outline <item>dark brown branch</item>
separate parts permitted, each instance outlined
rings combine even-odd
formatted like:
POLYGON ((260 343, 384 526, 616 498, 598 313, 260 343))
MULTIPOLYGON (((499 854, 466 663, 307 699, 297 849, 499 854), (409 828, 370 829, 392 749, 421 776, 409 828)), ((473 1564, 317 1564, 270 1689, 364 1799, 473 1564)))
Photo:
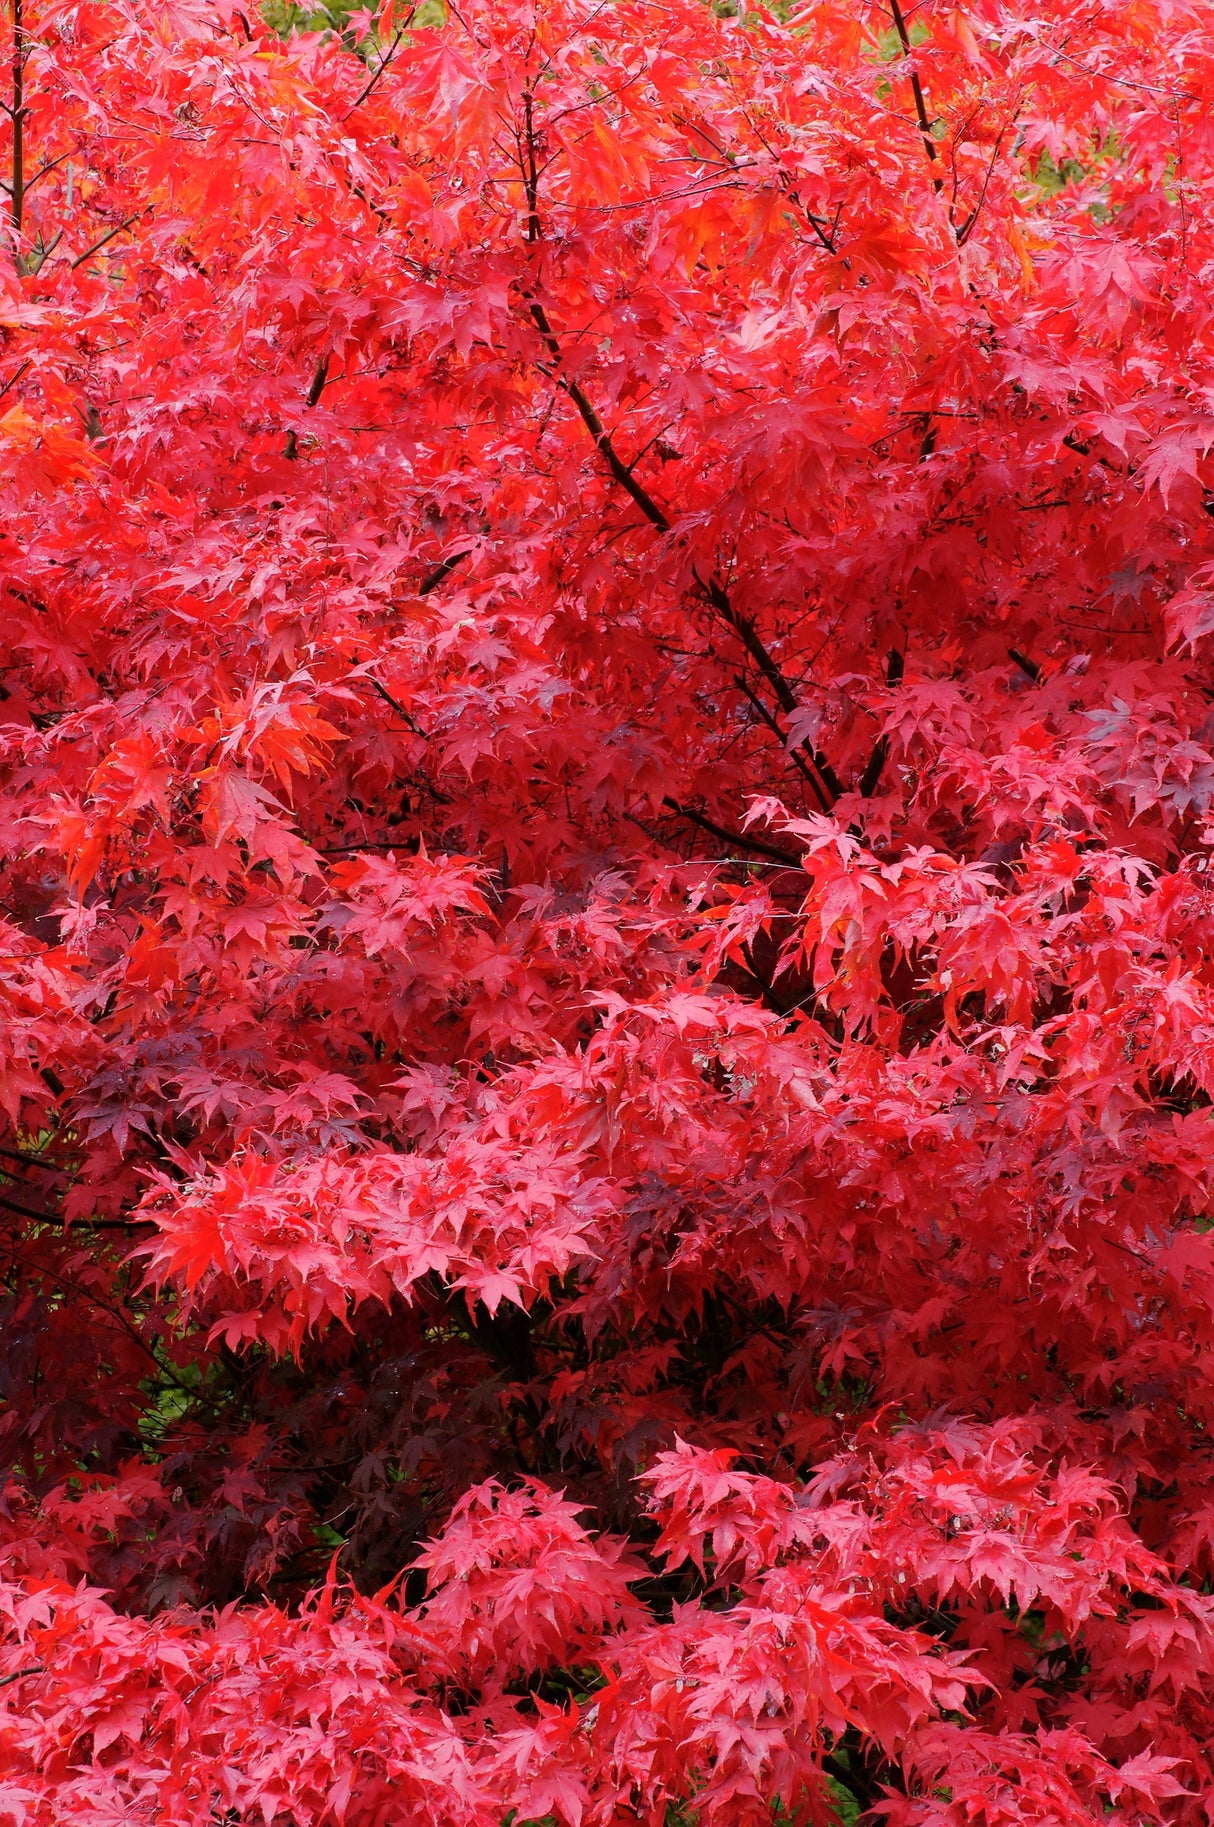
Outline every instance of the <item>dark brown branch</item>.
POLYGON ((998 155, 1008 128, 1006 124, 1000 131, 991 154, 977 201, 960 228, 956 232, 956 241, 959 248, 965 245, 976 225, 985 200, 998 155))
POLYGON ((808 222, 824 249, 833 256, 836 252, 836 243, 834 234, 827 232, 813 212, 806 208, 805 213, 808 222))
POLYGON ((0 1145, 0 1156, 26 1165, 38 1167, 45 1171, 56 1172, 64 1171, 61 1167, 34 1154, 26 1153, 0 1145))
MULTIPOLYGON (((910 73, 910 81, 919 126, 929 163, 936 164, 939 154, 932 135, 923 88, 917 72, 912 65, 910 73)), ((904 17, 898 0, 890 0, 892 17, 905 57, 911 59, 912 49, 904 17)), ((937 176, 932 180, 937 194, 943 189, 943 177, 937 176)))
POLYGON ((805 753, 809 756, 814 768, 820 776, 833 801, 842 795, 843 787, 830 762, 821 752, 807 742, 802 745, 805 753))
MULTIPOLYGON (((24 181, 24 196, 28 197, 35 184, 45 175, 73 156, 73 152, 65 152, 52 159, 46 160, 33 175, 24 181)), ((0 179, 0 191, 11 197, 13 193, 13 185, 0 179)), ((0 112, 11 115, 11 109, 2 105, 0 112)))
POLYGON ((1041 675, 1041 669, 1039 665, 1017 649, 1011 647, 1008 652, 1010 658, 1031 681, 1038 682, 1041 675))
POLYGON ((663 800, 662 804, 676 815, 722 841, 767 857, 793 868, 800 868, 800 858, 796 855, 764 841, 724 827, 701 813, 683 806, 668 795, 663 800))
MULTIPOLYGON (((888 756, 889 744, 888 737, 883 734, 877 739, 861 779, 859 791, 863 798, 873 797, 879 784, 888 756)), ((904 673, 904 657, 899 650, 895 649, 889 653, 887 664, 887 684, 891 689, 900 683, 904 673)))
MULTIPOLYGON (((428 741, 429 737, 402 704, 374 677, 367 675, 368 681, 378 694, 404 722, 409 730, 423 741, 428 741)), ((340 846, 324 851, 320 854, 336 854, 338 850, 373 848, 400 848, 399 842, 386 844, 365 843, 351 846, 340 846)), ((447 805, 452 803, 451 798, 430 781, 426 780, 426 788, 437 803, 447 805)))
MULTIPOLYGON (((310 410, 318 404, 328 380, 331 356, 327 353, 319 358, 305 402, 305 407, 310 410)), ((298 457, 298 433, 292 427, 287 433, 284 457, 288 460, 295 461, 298 457)))
POLYGON ((523 177, 528 206, 527 237, 529 244, 535 244, 541 237, 542 232, 538 212, 538 191, 539 173, 537 163, 532 92, 528 88, 524 97, 526 148, 525 154, 520 143, 520 158, 524 166, 523 177))
MULTIPOLYGON (((693 571, 697 583, 721 618, 737 635, 772 688, 780 708, 787 716, 798 707, 798 700, 782 670, 760 637, 753 621, 734 608, 728 595, 715 578, 706 583, 693 571)), ((801 745, 829 794, 831 804, 843 792, 842 786, 828 759, 807 741, 801 745)), ((829 803, 823 801, 824 810, 829 810, 829 803)))
POLYGON ((370 95, 387 70, 412 19, 416 8, 412 8, 403 24, 398 29, 391 45, 369 80, 365 85, 341 119, 343 124, 370 95))
POLYGON ((668 532, 671 524, 664 512, 636 479, 631 469, 619 456, 598 414, 577 381, 561 373, 562 352, 544 308, 537 300, 530 300, 530 313, 555 365, 554 379, 575 406, 614 479, 630 496, 648 521, 660 532, 668 532))
MULTIPOLYGON (((752 619, 735 608, 721 583, 714 577, 706 580, 692 567, 697 586, 722 620, 734 631, 773 690, 779 707, 787 715, 796 709, 798 701, 790 683, 761 638, 752 619)), ((669 519, 620 458, 609 435, 580 385, 557 374, 556 378, 578 410, 615 480, 623 487, 657 531, 670 531, 669 519)), ((827 758, 807 744, 803 746, 833 801, 842 793, 842 786, 827 758)), ((532 300, 531 312, 557 364, 561 359, 560 347, 541 306, 532 300)))
MULTIPOLYGON (((316 848, 316 853, 323 856, 332 855, 348 855, 374 851, 400 852, 405 850, 416 841, 407 835, 402 838, 391 840, 365 840, 355 843, 316 848)), ((436 798, 446 803, 451 803, 447 796, 438 793, 431 789, 436 798)))
POLYGON ((471 555, 469 551, 462 551, 444 559, 424 577, 418 588, 418 594, 422 596, 427 595, 442 583, 458 565, 471 555))
MULTIPOLYGON (((784 733, 779 721, 745 679, 739 675, 735 679, 735 683, 762 720, 783 745, 785 740, 784 733)), ((833 803, 818 773, 808 762, 800 750, 793 750, 789 752, 795 765, 812 788, 822 810, 829 813, 833 803)))
POLYGON ((65 1232, 75 1228, 81 1228, 93 1231, 109 1230, 134 1231, 154 1228, 154 1221, 148 1220, 98 1218, 81 1215, 71 1218, 54 1213, 38 1211, 0 1195, 0 1208, 48 1225, 61 1226, 65 1232))
POLYGON ((26 259, 25 270, 31 274, 37 274, 63 238, 64 231, 61 227, 51 239, 49 243, 43 243, 40 233, 37 245, 26 259))
POLYGON ((306 400, 306 405, 309 409, 313 408, 318 404, 327 383, 330 363, 330 354, 320 356, 306 400))
POLYGON ((12 153, 12 180, 10 192, 10 218, 13 229, 20 234, 23 222, 25 189, 25 126, 27 110, 24 104, 24 78, 26 58, 23 0, 13 0, 13 41, 11 67, 12 95, 10 115, 13 130, 12 153))
POLYGON ((373 676, 367 675, 368 681, 373 688, 405 723, 411 732, 425 740, 424 734, 411 715, 387 689, 373 676))
MULTIPOLYGON (((553 362, 556 383, 572 401, 613 477, 629 494, 649 522, 660 532, 668 532, 671 524, 664 512, 635 478, 630 467, 620 458, 598 414, 577 381, 563 373, 563 356, 560 344, 543 306, 537 299, 529 299, 529 312, 553 362)), ((532 95, 529 90, 524 97, 526 145, 520 149, 524 187, 528 208, 526 239, 533 245, 543 237, 538 210, 538 171, 532 95)))
POLYGON ((111 240, 122 233, 138 220, 144 211, 140 210, 112 229, 72 262, 73 271, 78 268, 99 251, 111 240))
POLYGON ((715 578, 705 583, 697 571, 692 570, 698 585, 724 622, 734 630, 772 687, 781 710, 788 714, 797 708, 797 699, 788 681, 759 636, 752 620, 734 609, 726 592, 715 578))
POLYGON ((45 1665, 35 1664, 7 1674, 0 1677, 0 1688, 9 1685, 27 1677, 45 1672, 45 1665))
POLYGON ((129 1232, 156 1228, 154 1220, 112 1219, 81 1216, 63 1220, 65 1231, 79 1226, 92 1231, 103 1231, 112 1230, 129 1232))
POLYGON ((28 358, 21 362, 11 378, 0 387, 0 397, 7 393, 22 377, 31 364, 28 358))
MULTIPOLYGON (((614 480, 623 488, 657 532, 668 533, 672 524, 665 512, 635 477, 633 466, 624 463, 592 403, 577 381, 562 373, 564 353, 543 305, 533 298, 528 301, 530 314, 551 358, 553 379, 575 406, 614 480)), ((722 584, 715 576, 705 581, 693 566, 695 583, 722 620, 734 631, 773 690, 780 708, 786 715, 797 709, 796 693, 759 634, 753 620, 735 608, 722 584)), ((531 94, 525 97, 527 147, 523 159, 523 177, 528 206, 528 241, 534 243, 542 237, 538 212, 538 178, 531 94)), ((804 747, 833 801, 843 790, 828 760, 806 743, 804 747)))
POLYGON ((111 1306, 85 1285, 59 1274, 46 1265, 14 1253, 12 1261, 48 1280, 67 1291, 81 1296, 98 1310, 109 1315, 136 1346, 153 1363, 158 1373, 179 1388, 183 1387, 121 1311, 111 1306))
POLYGON ((57 1215, 32 1208, 0 1194, 0 1207, 16 1215, 31 1219, 39 1223, 52 1224, 58 1222, 57 1215))
POLYGON ((25 182, 25 192, 27 196, 35 184, 45 175, 74 156, 74 151, 68 151, 50 159, 45 160, 31 177, 25 182))
MULTIPOLYGON (((705 581, 693 566, 693 575, 699 589, 723 622, 732 629, 770 685, 781 710, 787 715, 797 708, 797 698, 788 680, 761 638, 753 620, 735 608, 726 590, 714 576, 705 581)), ((656 531, 668 533, 671 524, 664 512, 636 479, 631 468, 623 462, 592 404, 577 383, 557 375, 557 380, 574 403, 615 480, 624 488, 656 531)), ((842 788, 827 758, 805 744, 806 751, 833 800, 840 795, 842 788)), ((541 306, 532 301, 532 314, 558 364, 561 358, 559 346, 541 306)))

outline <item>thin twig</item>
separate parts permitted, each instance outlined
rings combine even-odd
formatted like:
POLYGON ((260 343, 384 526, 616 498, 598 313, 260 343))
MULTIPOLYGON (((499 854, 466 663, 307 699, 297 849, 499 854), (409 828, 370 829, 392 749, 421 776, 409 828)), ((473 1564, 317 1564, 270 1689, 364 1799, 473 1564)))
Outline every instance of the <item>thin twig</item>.
POLYGON ((0 386, 0 399, 4 396, 21 378, 31 364, 30 357, 21 362, 9 381, 0 386))
MULTIPOLYGON (((368 681, 374 689, 402 719, 409 731, 425 742, 431 740, 403 705, 372 675, 366 674, 368 681)), ((427 779, 424 783, 428 791, 437 803, 447 805, 452 803, 452 798, 427 779)), ((359 846, 341 846, 336 848, 352 848, 399 847, 396 845, 378 846, 373 843, 359 846)))
MULTIPOLYGON (((940 156, 932 135, 923 88, 917 70, 911 65, 910 80, 919 126, 929 163, 935 164, 940 156)), ((906 59, 912 58, 912 49, 904 16, 898 0, 890 0, 892 18, 906 59)), ((937 194, 943 189, 943 177, 937 176, 932 180, 937 194)))
POLYGON ((956 232, 956 241, 959 248, 964 246, 975 227, 987 193, 997 158, 1009 125, 1014 124, 1015 115, 1011 122, 1004 125, 997 137, 983 181, 977 201, 961 227, 956 232))
MULTIPOLYGON (((564 354, 545 308, 538 299, 528 298, 528 310, 552 361, 551 377, 573 403, 614 480, 622 487, 656 531, 665 534, 671 530, 671 520, 620 456, 600 416, 577 380, 563 373, 564 354)), ((723 621, 734 631, 772 688, 781 711, 787 716, 797 708, 798 698, 779 665, 763 641, 752 618, 735 607, 721 582, 714 575, 706 581, 693 565, 692 574, 698 589, 723 621)), ((525 96, 526 151, 520 144, 520 163, 528 209, 526 239, 533 244, 543 238, 538 209, 538 178, 531 94, 525 96)), ((839 797, 843 789, 828 760, 806 743, 805 749, 833 801, 839 797)))
POLYGON ((367 674, 368 681, 374 689, 402 719, 412 733, 423 739, 428 740, 406 708, 372 675, 367 674))
POLYGON ((33 1154, 25 1153, 0 1145, 0 1156, 28 1165, 37 1166, 46 1171, 57 1172, 64 1171, 60 1167, 33 1154))
POLYGON ((145 210, 141 209, 111 230, 82 254, 71 262, 73 270, 77 269, 101 249, 111 240, 126 230, 144 214, 145 210))
POLYGON ((120 1328, 155 1366, 158 1372, 179 1388, 185 1387, 158 1358, 155 1352, 120 1311, 111 1306, 85 1285, 60 1274, 45 1265, 14 1252, 12 1260, 34 1273, 51 1281, 67 1291, 82 1296, 95 1307, 117 1321, 120 1328))
POLYGON ((467 550, 452 555, 444 559, 424 577, 418 588, 418 595, 425 596, 432 592, 460 563, 472 554, 467 550))
POLYGON ((389 49, 364 87, 341 119, 343 124, 368 97, 387 70, 406 31, 417 8, 412 8, 407 18, 398 30, 389 49))
MULTIPOLYGON (((65 152, 52 159, 45 161, 32 176, 25 181, 23 188, 26 197, 39 179, 73 156, 73 152, 65 152)), ((13 193, 13 186, 0 179, 0 190, 10 197, 13 193)), ((4 112, 9 114, 10 110, 5 108, 4 112)))
POLYGON ((683 806, 673 798, 666 796, 663 800, 663 805, 678 816, 723 841, 750 850, 793 868, 799 869, 801 865, 799 857, 763 840, 734 831, 717 823, 700 812, 683 806))
MULTIPOLYGON (((889 743, 888 736, 884 734, 878 737, 862 776, 859 788, 860 795, 864 798, 871 798, 876 792, 888 757, 889 743)), ((887 685, 892 689, 900 683, 904 673, 904 655, 895 648, 889 654, 887 664, 887 685)))
MULTIPOLYGON (((833 803, 817 771, 809 763, 800 749, 793 749, 788 752, 794 764, 812 789, 823 812, 830 812, 833 803)), ((785 735, 779 720, 742 676, 735 676, 735 683, 759 716, 781 743, 785 746, 785 735)))

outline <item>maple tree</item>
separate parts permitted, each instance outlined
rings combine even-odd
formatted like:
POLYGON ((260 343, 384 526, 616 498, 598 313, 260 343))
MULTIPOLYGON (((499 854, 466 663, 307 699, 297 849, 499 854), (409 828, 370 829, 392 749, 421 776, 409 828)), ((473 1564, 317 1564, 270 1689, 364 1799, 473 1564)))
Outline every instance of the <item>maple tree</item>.
POLYGON ((1214 1804, 1214 893, 1214 8, 1178 0, 708 6, 700 0, 492 0, 314 11, 220 0, 9 0, 0 140, 5 226, 0 305, 0 1224, 4 1237, 0 1379, 0 1821, 593 1827, 885 1818, 895 1827, 1208 1821, 1214 1804))

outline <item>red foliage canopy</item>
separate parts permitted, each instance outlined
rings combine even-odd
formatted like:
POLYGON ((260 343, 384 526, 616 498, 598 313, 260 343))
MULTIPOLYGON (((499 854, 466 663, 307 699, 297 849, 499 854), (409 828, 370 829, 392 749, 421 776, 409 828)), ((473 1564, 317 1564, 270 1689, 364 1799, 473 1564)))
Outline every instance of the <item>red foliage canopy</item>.
POLYGON ((0 1222, 2 1226, 0 1822, 331 1827, 819 1821, 873 1807, 895 1827, 1204 1823, 1214 1812, 1214 893, 1214 8, 1182 0, 819 1, 775 12, 678 0, 483 0, 321 16, 195 0, 10 1, 0 355, 0 1222))

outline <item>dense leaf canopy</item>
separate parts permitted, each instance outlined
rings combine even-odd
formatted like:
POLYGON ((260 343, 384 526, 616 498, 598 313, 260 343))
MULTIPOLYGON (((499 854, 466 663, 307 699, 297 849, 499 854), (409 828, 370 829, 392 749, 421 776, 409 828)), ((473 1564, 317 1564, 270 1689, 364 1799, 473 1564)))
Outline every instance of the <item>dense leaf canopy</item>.
POLYGON ((817 1, 775 12, 688 0, 497 0, 330 14, 166 0, 9 0, 0 144, 7 240, 0 261, 0 1462, 0 1822, 342 1827, 814 1822, 876 1806, 894 1827, 1200 1826, 1214 1810, 1214 893, 1214 7, 1177 0, 817 1))

